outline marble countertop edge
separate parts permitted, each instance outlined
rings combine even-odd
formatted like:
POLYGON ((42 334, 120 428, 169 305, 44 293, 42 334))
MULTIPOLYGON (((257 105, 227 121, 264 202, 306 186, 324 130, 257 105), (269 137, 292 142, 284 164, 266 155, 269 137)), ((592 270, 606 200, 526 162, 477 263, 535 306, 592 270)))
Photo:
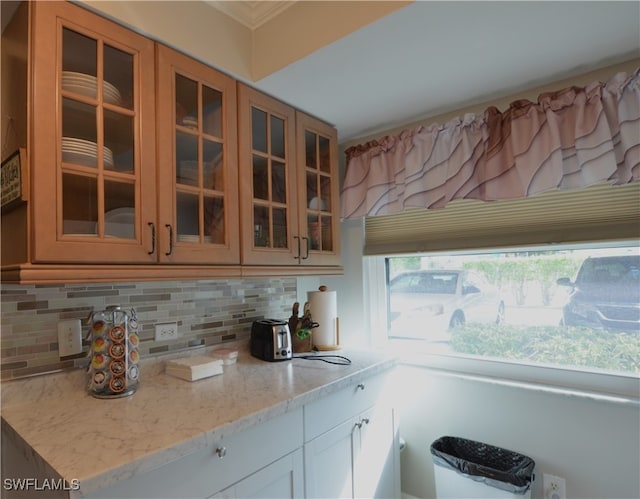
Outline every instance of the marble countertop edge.
MULTIPOLYGON (((177 400, 194 400, 194 405, 205 404, 201 409, 206 416, 212 402, 208 399, 219 395, 226 383, 235 390, 246 386, 263 396, 255 398, 247 395, 236 404, 227 401, 227 407, 221 402, 220 414, 212 414, 210 426, 206 427, 209 419, 197 414, 193 414, 193 428, 178 436, 162 434, 162 438, 155 442, 151 431, 146 450, 138 451, 117 463, 111 458, 91 470, 81 458, 88 452, 87 445, 79 445, 78 458, 74 462, 66 455, 57 454, 51 441, 41 446, 43 439, 42 430, 31 429, 28 422, 20 421, 20 415, 26 414, 38 403, 40 410, 61 412, 64 405, 75 402, 80 409, 90 407, 93 412, 100 411, 86 392, 86 375, 83 371, 53 374, 45 379, 28 379, 11 382, 17 395, 7 398, 3 382, 3 425, 8 424, 29 449, 31 461, 43 460, 37 467, 69 481, 80 480, 82 490, 69 492, 71 497, 80 497, 139 474, 158 468, 213 444, 254 425, 297 409, 314 400, 390 368, 397 363, 396 359, 380 353, 358 350, 338 353, 353 358, 352 366, 336 366, 298 359, 289 364, 263 362, 253 358, 246 352, 241 352, 238 363, 226 368, 219 380, 190 383, 162 373, 162 364, 149 365, 139 391, 130 398, 136 411, 156 408, 153 394, 174 390, 177 400), (279 392, 275 397, 265 397, 264 392, 270 377, 275 378, 274 385, 279 392), (32 398, 21 390, 31 392, 32 398), (291 381, 292 371, 297 377, 291 381)), ((122 402, 118 407, 115 401, 103 401, 107 418, 113 419, 113 414, 131 407, 122 402)), ((82 434, 70 432, 68 438, 78 438, 82 434)), ((157 425, 161 428, 169 422, 164 420, 157 425)), ((53 420, 53 428, 61 422, 53 420)), ((175 417, 187 418, 183 413, 175 417)))

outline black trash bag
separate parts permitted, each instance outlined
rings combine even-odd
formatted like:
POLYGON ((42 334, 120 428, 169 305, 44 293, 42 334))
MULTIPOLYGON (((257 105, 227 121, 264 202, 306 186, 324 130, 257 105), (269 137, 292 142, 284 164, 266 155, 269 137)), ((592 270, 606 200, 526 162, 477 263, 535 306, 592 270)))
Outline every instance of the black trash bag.
POLYGON ((431 453, 434 464, 453 470, 471 479, 505 491, 523 495, 530 487, 533 477, 535 462, 530 458, 512 451, 479 442, 456 437, 444 436, 435 441, 431 446, 431 453))

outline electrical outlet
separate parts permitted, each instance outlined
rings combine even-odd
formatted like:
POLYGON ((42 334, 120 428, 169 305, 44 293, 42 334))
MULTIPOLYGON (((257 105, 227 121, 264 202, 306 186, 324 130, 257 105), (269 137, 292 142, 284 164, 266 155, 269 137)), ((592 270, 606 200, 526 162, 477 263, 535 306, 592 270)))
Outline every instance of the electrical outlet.
POLYGON ((566 499, 566 486, 565 479, 560 477, 544 473, 543 476, 543 483, 544 495, 545 499, 566 499))
POLYGON ((178 328, 177 323, 155 324, 155 341, 164 341, 176 339, 178 338, 178 328))
POLYGON ((58 348, 60 357, 64 357, 82 353, 82 338, 81 323, 80 319, 67 320, 59 321, 57 325, 58 331, 58 348))

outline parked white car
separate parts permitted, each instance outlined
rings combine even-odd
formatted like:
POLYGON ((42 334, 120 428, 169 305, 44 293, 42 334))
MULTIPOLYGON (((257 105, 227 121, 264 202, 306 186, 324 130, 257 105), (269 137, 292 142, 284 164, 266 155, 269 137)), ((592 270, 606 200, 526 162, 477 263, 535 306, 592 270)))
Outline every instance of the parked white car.
POLYGON ((491 285, 479 274, 465 270, 419 270, 402 273, 391 280, 389 287, 389 295, 390 336, 446 340, 448 336, 447 332, 450 328, 467 323, 502 323, 504 319, 505 306, 496 287, 491 285))

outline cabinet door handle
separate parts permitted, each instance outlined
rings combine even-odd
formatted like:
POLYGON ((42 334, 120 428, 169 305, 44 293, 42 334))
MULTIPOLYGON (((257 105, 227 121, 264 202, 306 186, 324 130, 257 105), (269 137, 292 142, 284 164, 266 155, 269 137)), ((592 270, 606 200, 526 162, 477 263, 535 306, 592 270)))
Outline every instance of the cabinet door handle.
POLYGON ((370 421, 369 418, 363 418, 362 423, 368 425, 370 421))
POLYGON ((148 222, 148 226, 152 227, 151 228, 152 246, 152 247, 148 254, 151 255, 155 253, 156 235, 155 224, 152 222, 148 222))
POLYGON ((297 255, 293 257, 295 258, 293 259, 301 260, 301 251, 300 236, 293 236, 294 238, 297 242, 297 255))
POLYGON ((361 429, 363 423, 361 421, 356 423, 355 422, 354 429, 361 429))
POLYGON ((217 455, 220 459, 224 458, 226 455, 227 451, 226 447, 223 446, 221 447, 216 448, 216 451, 215 451, 217 455))
POLYGON ((170 256, 172 254, 173 250, 173 229, 171 225, 166 223, 165 227, 169 230, 169 251, 165 253, 166 256, 170 256))
POLYGON ((309 258, 309 239, 308 237, 304 237, 301 239, 305 240, 306 244, 306 256, 302 257, 301 256, 301 260, 305 260, 309 258))
POLYGON ((357 389, 362 390, 366 389, 365 388, 365 385, 362 383, 361 383, 357 385, 357 389))

